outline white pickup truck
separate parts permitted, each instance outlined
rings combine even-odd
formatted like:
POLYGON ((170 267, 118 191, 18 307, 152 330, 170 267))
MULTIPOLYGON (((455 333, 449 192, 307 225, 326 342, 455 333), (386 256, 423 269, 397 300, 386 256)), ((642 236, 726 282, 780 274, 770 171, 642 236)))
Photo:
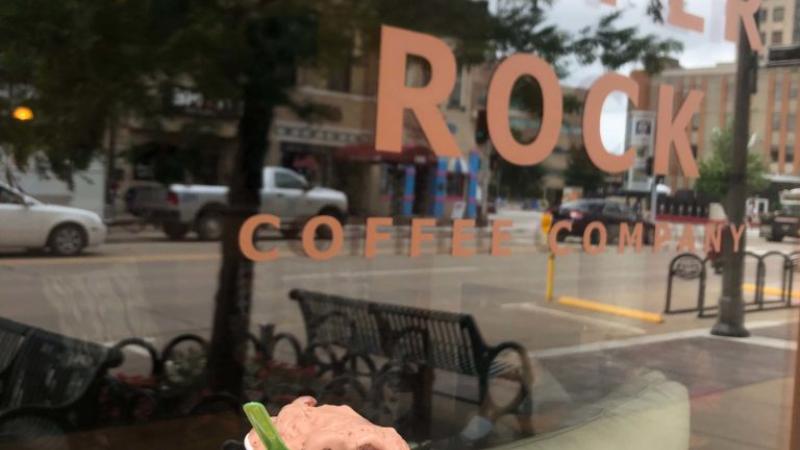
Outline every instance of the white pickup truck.
MULTIPOLYGON (((263 169, 263 186, 261 194, 261 211, 281 218, 281 233, 286 237, 295 237, 300 231, 305 222, 315 215, 328 215, 336 217, 341 223, 345 221, 348 208, 348 200, 344 193, 336 190, 319 187, 312 187, 303 176, 286 168, 269 166, 263 169)), ((223 231, 222 212, 226 206, 228 189, 226 186, 201 185, 184 185, 176 184, 170 186, 166 196, 166 204, 152 209, 153 216, 161 221, 163 229, 169 238, 176 240, 184 238, 190 231, 195 231, 201 240, 216 240, 221 238, 223 231)))

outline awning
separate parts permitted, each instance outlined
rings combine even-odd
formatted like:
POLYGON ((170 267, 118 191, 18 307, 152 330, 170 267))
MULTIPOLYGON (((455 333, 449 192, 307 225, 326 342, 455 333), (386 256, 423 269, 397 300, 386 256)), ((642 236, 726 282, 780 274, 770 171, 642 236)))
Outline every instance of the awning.
POLYGON ((375 149, 373 145, 365 144, 340 147, 335 151, 334 158, 338 160, 353 162, 391 163, 402 164, 435 164, 437 160, 436 156, 429 148, 422 146, 410 146, 404 147, 401 153, 381 151, 375 149))

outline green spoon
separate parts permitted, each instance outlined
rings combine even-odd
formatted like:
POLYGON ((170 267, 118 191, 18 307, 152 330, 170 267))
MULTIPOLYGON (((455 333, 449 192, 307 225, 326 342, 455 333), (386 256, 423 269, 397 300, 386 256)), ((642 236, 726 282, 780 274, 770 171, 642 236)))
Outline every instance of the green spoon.
POLYGON ((249 421, 255 430, 259 438, 266 447, 267 450, 290 450, 281 439, 270 418, 270 416, 263 404, 256 402, 249 402, 242 407, 249 421))

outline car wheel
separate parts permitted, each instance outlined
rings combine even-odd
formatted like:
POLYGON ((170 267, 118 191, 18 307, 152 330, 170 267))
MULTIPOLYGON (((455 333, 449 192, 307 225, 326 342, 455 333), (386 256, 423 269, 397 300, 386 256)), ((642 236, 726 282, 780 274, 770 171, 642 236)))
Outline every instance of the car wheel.
POLYGON ((212 241, 221 239, 223 232, 223 222, 222 215, 218 212, 206 212, 197 219, 196 228, 198 235, 201 240, 212 241))
POLYGON ((169 239, 174 241, 181 240, 185 237, 188 233, 190 229, 187 225, 179 223, 173 222, 163 223, 162 229, 169 239))
MULTIPOLYGON (((324 215, 334 217, 340 225, 344 225, 345 218, 343 213, 337 209, 333 208, 324 208, 320 211, 319 215, 324 215)), ((332 232, 329 227, 323 226, 323 227, 317 227, 316 238, 326 240, 332 239, 332 232)))
POLYGON ((58 256, 74 256, 80 254, 87 245, 86 233, 81 226, 74 224, 65 224, 57 227, 52 231, 48 240, 48 246, 51 252, 58 256))

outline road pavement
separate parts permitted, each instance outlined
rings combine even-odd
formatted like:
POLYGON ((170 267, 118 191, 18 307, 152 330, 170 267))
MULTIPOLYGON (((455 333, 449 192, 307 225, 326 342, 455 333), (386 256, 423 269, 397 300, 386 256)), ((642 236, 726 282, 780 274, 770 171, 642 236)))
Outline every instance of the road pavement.
MULTIPOLYGON (((277 323, 279 330, 304 335, 298 307, 286 297, 289 289, 302 288, 385 302, 473 314, 488 342, 519 341, 561 384, 574 401, 592 402, 619 379, 597 371, 609 362, 658 369, 687 386, 693 398, 693 448, 778 448, 786 434, 797 331, 797 311, 793 309, 748 314, 755 337, 737 342, 708 336, 713 319, 698 319, 692 315, 666 316, 664 323, 657 324, 567 307, 544 301, 547 256, 524 225, 515 230, 511 256, 495 257, 487 254, 485 237, 476 256, 456 258, 446 254, 450 242, 430 242, 423 256, 409 258, 406 234, 383 244, 376 259, 361 257, 363 240, 347 239, 342 256, 319 263, 302 256, 299 242, 271 238, 261 243, 281 249, 278 261, 256 264, 252 324, 277 323), (763 415, 735 416, 725 408, 739 399, 763 415)), ((108 244, 80 258, 57 259, 44 255, 0 254, 0 284, 3 288, 0 315, 83 339, 111 343, 130 336, 147 337, 158 344, 186 331, 208 336, 220 262, 218 242, 169 242, 156 233, 113 233, 108 244)), ((556 259, 555 296, 569 296, 654 313, 663 311, 668 264, 676 252, 653 253, 648 247, 641 253, 608 251, 600 255, 586 255, 572 242, 573 254, 556 259)), ((750 236, 749 250, 762 253, 774 250, 789 252, 798 248, 798 242, 771 244, 750 236)), ((675 287, 676 302, 687 306, 697 301, 696 286, 688 282, 675 287)), ((719 294, 719 276, 709 275, 707 300, 714 303, 719 294)), ((779 267, 768 269, 768 286, 779 286, 779 267)))

